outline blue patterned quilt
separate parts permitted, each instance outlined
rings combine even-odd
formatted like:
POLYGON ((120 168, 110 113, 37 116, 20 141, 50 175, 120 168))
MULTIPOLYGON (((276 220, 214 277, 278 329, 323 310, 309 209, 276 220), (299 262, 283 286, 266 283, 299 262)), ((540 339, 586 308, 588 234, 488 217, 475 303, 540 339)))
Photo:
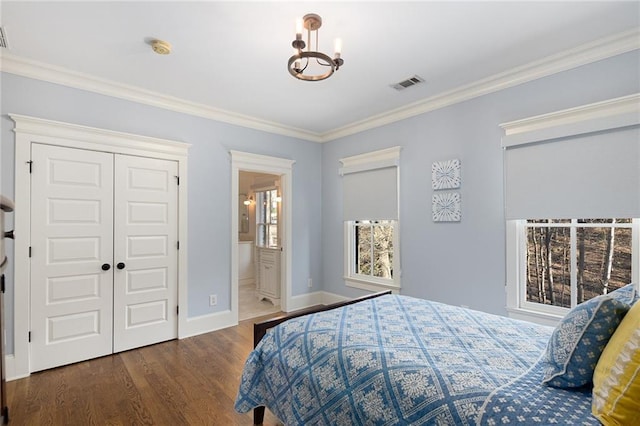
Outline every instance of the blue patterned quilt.
POLYGON ((523 423, 549 424, 554 423, 598 424, 590 414, 590 394, 573 392, 571 417, 558 416, 556 408, 545 418, 545 401, 551 401, 560 390, 541 385, 535 365, 553 329, 503 317, 410 297, 388 295, 329 311, 292 319, 270 330, 249 357, 245 365, 235 407, 238 412, 246 412, 257 406, 265 406, 287 425, 363 425, 434 424, 449 425, 523 423), (537 419, 531 418, 532 409, 537 419))

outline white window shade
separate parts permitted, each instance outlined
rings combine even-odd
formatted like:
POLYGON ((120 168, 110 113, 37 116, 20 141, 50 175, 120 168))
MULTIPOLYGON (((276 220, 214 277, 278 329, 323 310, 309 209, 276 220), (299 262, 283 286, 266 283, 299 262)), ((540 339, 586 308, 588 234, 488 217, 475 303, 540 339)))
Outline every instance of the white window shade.
POLYGON ((599 103, 577 109, 543 116, 517 122, 517 127, 509 123, 502 126, 508 131, 503 141, 505 168, 505 219, 580 218, 619 218, 640 217, 640 116, 638 112, 638 96, 621 98, 620 102, 607 101, 606 108, 602 109, 599 103), (559 125, 554 120, 560 116, 565 120, 559 125), (606 114, 613 105, 616 109, 614 114, 606 114), (545 127, 544 122, 553 124, 545 127))
POLYGON ((340 172, 343 177, 343 216, 345 221, 364 220, 398 220, 398 173, 399 147, 393 148, 341 159, 343 166, 340 172))
POLYGON ((344 220, 397 220, 398 216, 397 199, 397 167, 392 167, 348 174, 343 176, 343 204, 344 220))

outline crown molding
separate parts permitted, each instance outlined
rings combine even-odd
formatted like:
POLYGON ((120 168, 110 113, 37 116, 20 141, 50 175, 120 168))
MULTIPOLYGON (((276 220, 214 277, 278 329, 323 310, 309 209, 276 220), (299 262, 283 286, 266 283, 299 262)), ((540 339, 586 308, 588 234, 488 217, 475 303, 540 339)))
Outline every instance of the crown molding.
POLYGON ((320 134, 249 116, 228 111, 129 85, 124 84, 26 58, 0 50, 0 71, 83 90, 186 114, 271 133, 317 142, 321 141, 320 134))
POLYGON ((399 121, 481 96, 502 90, 557 73, 601 60, 631 51, 640 49, 640 29, 635 29, 588 43, 579 46, 477 81, 431 97, 426 98, 408 105, 379 114, 324 133, 321 135, 322 142, 326 142, 399 121))
POLYGON ((399 121, 504 89, 634 50, 640 49, 640 29, 635 29, 587 43, 579 46, 448 91, 323 133, 314 132, 224 110, 101 78, 21 57, 0 50, 0 71, 97 93, 186 114, 262 131, 301 139, 314 142, 327 142, 399 121))

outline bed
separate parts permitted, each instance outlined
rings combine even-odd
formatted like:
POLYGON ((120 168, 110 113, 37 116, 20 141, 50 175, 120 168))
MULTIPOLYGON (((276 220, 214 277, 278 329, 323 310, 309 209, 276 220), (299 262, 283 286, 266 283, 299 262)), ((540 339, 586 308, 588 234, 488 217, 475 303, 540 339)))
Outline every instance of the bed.
MULTIPOLYGON (((553 328, 430 301, 404 296, 386 294, 333 309, 287 320, 260 337, 245 365, 235 406, 237 411, 243 413, 258 407, 267 407, 286 425, 316 425, 477 424, 601 424, 591 414, 591 388, 564 390, 540 384, 543 371, 541 357, 553 328)), ((261 411, 257 411, 254 421, 261 424, 261 411)))

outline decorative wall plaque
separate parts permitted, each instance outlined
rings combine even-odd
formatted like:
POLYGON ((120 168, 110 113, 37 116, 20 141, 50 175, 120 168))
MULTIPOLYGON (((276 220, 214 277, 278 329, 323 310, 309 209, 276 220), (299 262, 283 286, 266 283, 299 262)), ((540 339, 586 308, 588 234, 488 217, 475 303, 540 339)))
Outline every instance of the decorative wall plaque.
POLYGON ((434 193, 432 197, 432 214, 434 222, 457 222, 461 220, 461 200, 460 193, 456 192, 445 192, 441 193, 434 193))
POLYGON ((449 189, 455 189, 460 187, 461 183, 461 177, 460 173, 461 167, 460 159, 453 159, 451 160, 433 162, 432 167, 432 187, 434 190, 449 189))

